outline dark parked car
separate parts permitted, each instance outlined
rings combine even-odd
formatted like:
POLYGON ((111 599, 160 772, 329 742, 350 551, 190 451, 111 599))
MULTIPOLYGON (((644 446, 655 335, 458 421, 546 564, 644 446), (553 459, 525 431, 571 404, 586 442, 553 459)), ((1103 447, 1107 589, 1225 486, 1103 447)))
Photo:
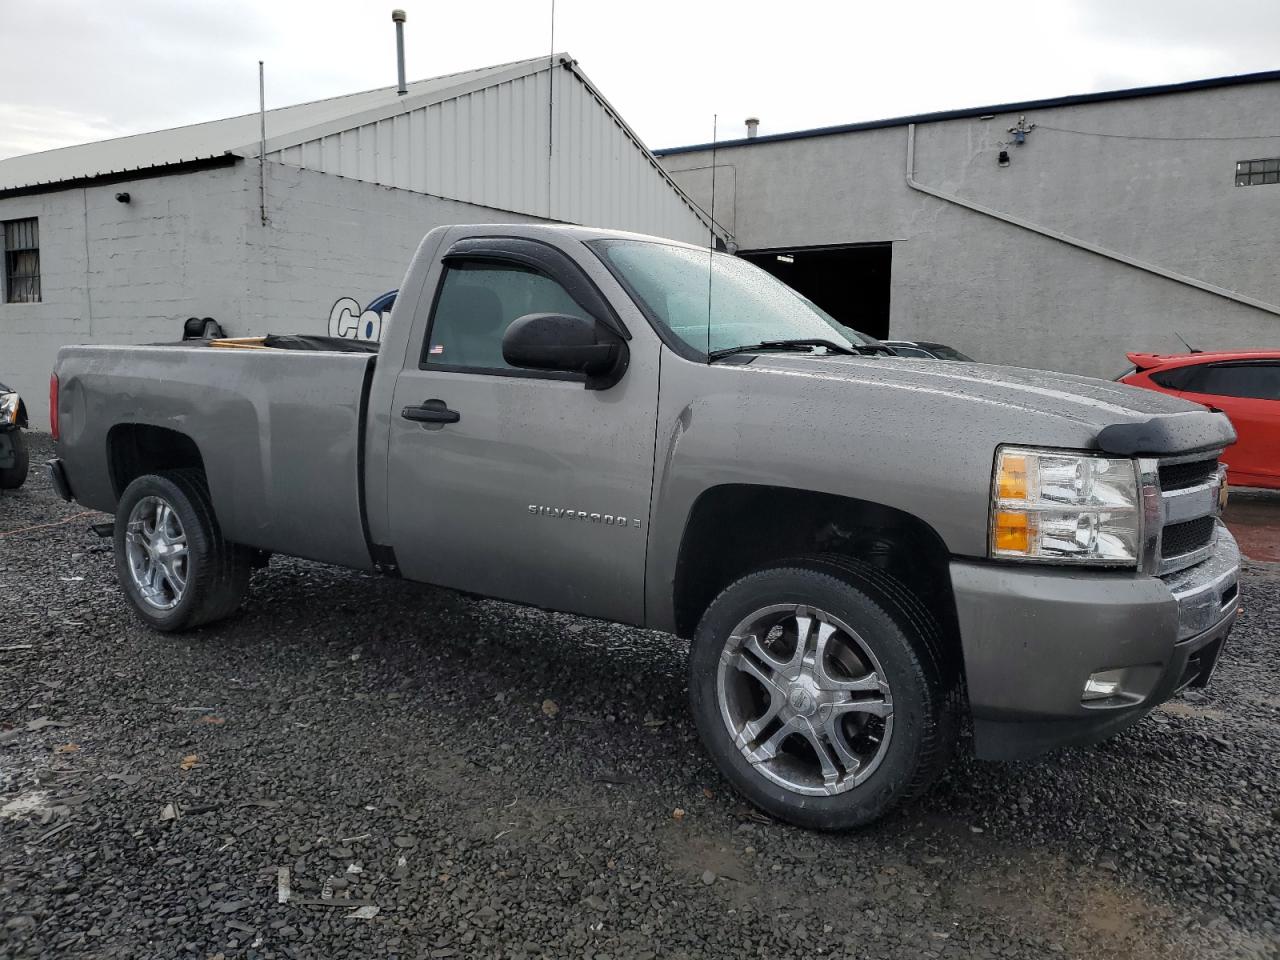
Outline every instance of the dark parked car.
POLYGON ((956 361, 973 362, 972 358, 949 346, 935 342, 899 340, 887 340, 883 342, 892 349, 898 356, 956 361))
POLYGON ((13 489, 21 486, 26 479, 29 463, 28 452, 22 430, 28 426, 27 411, 19 394, 0 383, 0 489, 13 489))

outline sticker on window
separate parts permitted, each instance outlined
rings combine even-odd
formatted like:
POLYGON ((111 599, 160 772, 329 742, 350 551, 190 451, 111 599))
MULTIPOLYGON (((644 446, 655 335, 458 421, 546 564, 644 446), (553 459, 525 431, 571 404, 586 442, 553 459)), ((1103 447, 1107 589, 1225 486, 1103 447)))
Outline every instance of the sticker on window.
POLYGON ((437 344, 430 347, 429 353, 432 355, 439 355, 443 354, 444 350, 444 346, 441 344, 437 344))

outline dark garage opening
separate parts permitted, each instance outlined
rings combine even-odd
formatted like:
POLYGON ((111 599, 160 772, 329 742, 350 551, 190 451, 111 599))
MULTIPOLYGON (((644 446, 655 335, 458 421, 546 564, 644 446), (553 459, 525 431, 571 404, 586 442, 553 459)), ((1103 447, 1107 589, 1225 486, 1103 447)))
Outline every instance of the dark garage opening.
POLYGON ((827 246, 740 252, 739 256, 761 267, 813 301, 841 323, 876 338, 883 339, 888 336, 892 250, 890 242, 850 246, 827 246))

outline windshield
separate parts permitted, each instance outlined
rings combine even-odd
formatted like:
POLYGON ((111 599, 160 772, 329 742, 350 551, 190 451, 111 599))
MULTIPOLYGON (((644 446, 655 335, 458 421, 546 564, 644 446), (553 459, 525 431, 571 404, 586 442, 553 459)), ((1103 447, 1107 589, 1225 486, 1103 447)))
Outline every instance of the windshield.
POLYGON ((651 241, 623 240, 592 241, 591 245, 651 318, 698 356, 769 341, 808 339, 828 340, 840 347, 873 345, 877 342, 837 322, 813 303, 761 269, 732 255, 651 241))

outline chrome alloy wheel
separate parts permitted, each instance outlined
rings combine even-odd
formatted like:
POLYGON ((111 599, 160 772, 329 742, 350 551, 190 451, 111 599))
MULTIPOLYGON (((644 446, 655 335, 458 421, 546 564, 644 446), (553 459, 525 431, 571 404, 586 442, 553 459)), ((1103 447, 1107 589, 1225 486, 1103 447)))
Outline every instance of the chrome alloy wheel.
POLYGON ((893 713, 891 691, 878 660, 860 635, 839 619, 815 607, 793 604, 765 606, 746 617, 732 632, 720 655, 717 677, 717 697, 721 716, 736 746, 757 772, 787 789, 802 794, 824 796, 840 794, 864 782, 881 763, 892 735, 893 713))
POLYGON ((146 604, 157 610, 171 610, 181 601, 186 589, 188 572, 188 551, 185 532, 177 514, 168 503, 159 497, 149 496, 139 500, 130 511, 125 536, 126 555, 131 576, 140 596, 146 604))

